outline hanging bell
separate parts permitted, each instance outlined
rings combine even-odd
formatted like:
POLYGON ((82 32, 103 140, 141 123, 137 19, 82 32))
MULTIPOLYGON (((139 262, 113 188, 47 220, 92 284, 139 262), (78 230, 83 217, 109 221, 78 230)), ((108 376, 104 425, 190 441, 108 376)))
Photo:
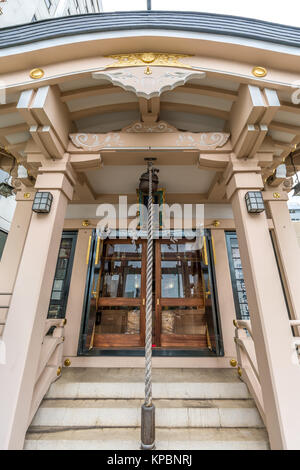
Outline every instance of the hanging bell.
MULTIPOLYGON (((142 174, 140 178, 139 189, 142 193, 148 194, 149 190, 149 169, 144 173, 142 174)), ((159 182, 158 175, 159 169, 153 168, 152 169, 152 191, 155 192, 157 191, 159 182)))

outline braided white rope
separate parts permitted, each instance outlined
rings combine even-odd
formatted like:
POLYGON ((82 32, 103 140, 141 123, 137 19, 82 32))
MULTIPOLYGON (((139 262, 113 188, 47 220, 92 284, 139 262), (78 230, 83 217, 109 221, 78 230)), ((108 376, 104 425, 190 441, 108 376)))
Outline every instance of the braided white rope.
POLYGON ((147 260, 146 283, 146 326, 145 349, 145 406, 152 406, 152 297, 153 257, 153 215, 152 192, 152 163, 149 163, 149 188, 148 211, 147 236, 148 234, 147 247, 147 260))

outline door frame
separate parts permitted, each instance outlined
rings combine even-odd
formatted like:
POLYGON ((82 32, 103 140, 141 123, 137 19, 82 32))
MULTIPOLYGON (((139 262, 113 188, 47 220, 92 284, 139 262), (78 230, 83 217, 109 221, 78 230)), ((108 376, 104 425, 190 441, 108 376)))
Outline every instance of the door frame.
MULTIPOLYGON (((205 229, 205 234, 207 243, 208 271, 212 289, 212 305, 214 314, 213 319, 215 325, 217 346, 216 351, 191 349, 169 349, 153 348, 152 353, 153 357, 224 357, 224 351, 221 328, 216 278, 214 263, 214 254, 213 243, 209 229, 205 229)), ((122 356, 143 357, 145 354, 145 347, 132 349, 128 348, 120 349, 104 349, 94 348, 90 350, 85 347, 86 333, 86 327, 88 323, 88 317, 90 302, 90 295, 92 283, 92 274, 96 253, 96 229, 92 234, 92 239, 91 248, 88 255, 88 270, 87 275, 81 325, 77 356, 93 356, 114 357, 122 356)), ((120 242, 122 239, 118 239, 120 242)))

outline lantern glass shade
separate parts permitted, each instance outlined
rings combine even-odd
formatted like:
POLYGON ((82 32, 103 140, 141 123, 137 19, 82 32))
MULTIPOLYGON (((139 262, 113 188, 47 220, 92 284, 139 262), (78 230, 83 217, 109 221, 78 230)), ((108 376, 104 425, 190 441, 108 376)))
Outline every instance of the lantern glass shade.
POLYGON ((287 175, 287 171, 286 166, 283 162, 283 164, 281 164, 277 167, 276 171, 275 175, 276 173, 276 178, 286 178, 287 175))
POLYGON ((1 182, 3 183, 0 183, 0 195, 4 196, 6 198, 12 196, 13 194, 14 187, 5 182, 1 182))
POLYGON ((246 193, 245 198, 248 213, 253 213, 255 214, 263 212, 265 209, 262 193, 261 191, 250 191, 246 193))
POLYGON ((19 165, 18 168, 18 178, 28 178, 28 174, 27 170, 23 165, 19 165))
POLYGON ((32 210, 37 213, 49 213, 50 211, 53 199, 53 195, 49 192, 37 192, 34 199, 33 203, 32 210))

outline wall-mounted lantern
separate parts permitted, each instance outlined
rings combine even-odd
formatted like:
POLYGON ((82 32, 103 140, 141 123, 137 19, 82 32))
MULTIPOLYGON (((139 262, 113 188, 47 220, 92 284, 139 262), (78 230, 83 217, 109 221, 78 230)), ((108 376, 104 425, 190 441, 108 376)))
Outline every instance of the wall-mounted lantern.
POLYGON ((32 210, 37 213, 49 213, 50 211, 53 199, 53 195, 49 192, 37 192, 34 199, 32 207, 32 210))
POLYGON ((265 209, 262 193, 261 191, 250 191, 246 193, 245 198, 248 213, 257 214, 263 212, 265 209))

